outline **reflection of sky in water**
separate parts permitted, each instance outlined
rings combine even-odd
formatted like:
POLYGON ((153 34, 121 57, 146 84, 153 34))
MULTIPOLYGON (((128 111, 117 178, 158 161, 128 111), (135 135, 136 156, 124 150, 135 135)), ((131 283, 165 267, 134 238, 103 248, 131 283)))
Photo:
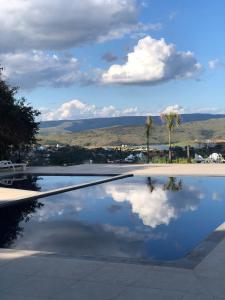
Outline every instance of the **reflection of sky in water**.
POLYGON ((34 187, 38 188, 37 190, 42 191, 48 191, 50 190, 68 186, 72 185, 81 184, 89 182, 101 180, 107 177, 99 176, 46 176, 39 175, 41 176, 21 175, 13 175, 15 176, 11 176, 4 178, 0 179, 0 187, 4 187, 21 189, 30 190, 36 190, 34 187))
POLYGON ((56 189, 60 187, 64 187, 77 184, 81 184, 89 182, 101 180, 105 178, 106 177, 98 176, 39 176, 38 184, 41 188, 41 191, 51 190, 52 189, 56 189))
POLYGON ((79 255, 94 255, 160 259, 164 260, 182 257, 195 246, 219 225, 225 221, 225 191, 223 178, 211 178, 187 177, 174 179, 163 177, 148 178, 144 177, 134 177, 108 183, 46 198, 40 200, 44 205, 31 215, 28 222, 19 222, 24 229, 22 236, 18 237, 11 247, 23 249, 31 249, 51 251, 79 255))

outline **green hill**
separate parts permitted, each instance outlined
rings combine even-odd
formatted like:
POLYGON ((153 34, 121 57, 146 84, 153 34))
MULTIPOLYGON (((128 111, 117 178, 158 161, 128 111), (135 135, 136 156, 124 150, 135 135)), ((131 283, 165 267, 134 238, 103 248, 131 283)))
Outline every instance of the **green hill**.
MULTIPOLYGON (((104 128, 94 129, 76 132, 66 131, 61 123, 62 128, 57 127, 55 130, 48 130, 46 129, 40 133, 39 137, 44 144, 60 143, 90 147, 111 146, 124 144, 131 145, 140 145, 146 143, 145 130, 144 125, 131 126, 116 126, 104 128)), ((203 121, 199 121, 184 123, 178 128, 176 128, 173 137, 173 142, 176 143, 184 143, 182 144, 192 143, 196 140, 204 141, 208 139, 225 139, 225 118, 219 118, 203 121)), ((167 143, 167 132, 164 125, 155 125, 154 129, 151 136, 151 144, 162 144, 167 143)))
MULTIPOLYGON (((119 117, 97 118, 88 119, 74 120, 69 120, 47 121, 41 122, 40 125, 41 134, 59 134, 69 132, 79 132, 103 128, 110 128, 116 126, 142 126, 146 120, 146 116, 123 116, 119 117)), ((225 115, 219 114, 207 114, 196 113, 192 114, 181 114, 182 123, 185 123, 199 121, 205 121, 211 119, 216 119, 225 118, 225 115)), ((161 116, 152 116, 155 125, 159 125, 162 123, 160 117, 161 116)))

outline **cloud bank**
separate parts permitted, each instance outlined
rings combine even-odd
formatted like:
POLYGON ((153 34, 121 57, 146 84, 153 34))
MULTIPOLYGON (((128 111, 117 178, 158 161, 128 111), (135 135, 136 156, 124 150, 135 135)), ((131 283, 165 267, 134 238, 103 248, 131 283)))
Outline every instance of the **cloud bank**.
POLYGON ((106 84, 128 84, 151 85, 157 84, 175 79, 180 79, 189 78, 200 72, 201 66, 197 61, 193 53, 189 51, 185 52, 177 51, 173 44, 167 44, 163 38, 159 40, 151 38, 149 35, 144 38, 139 40, 138 44, 134 48, 133 52, 128 53, 128 58, 126 63, 121 65, 117 64, 112 65, 102 76, 102 82, 106 84))
POLYGON ((64 103, 58 108, 54 110, 48 109, 45 108, 41 109, 42 113, 42 120, 63 120, 84 119, 88 118, 107 117, 117 117, 123 115, 123 116, 136 115, 139 113, 137 107, 127 107, 123 109, 118 109, 113 105, 98 107, 92 104, 86 103, 76 99, 69 101, 64 103))
POLYGON ((98 42, 121 37, 125 34, 137 29, 141 26, 138 22, 138 8, 135 0, 81 0, 72 0, 68 1, 56 0, 52 1, 40 0, 0 0, 1 9, 0 14, 1 52, 8 52, 20 50, 40 49, 57 50, 66 49, 92 42, 98 42))
POLYGON ((72 99, 74 100, 67 101, 62 104, 54 109, 51 109, 43 107, 41 109, 41 121, 60 120, 76 120, 80 119, 112 117, 127 116, 144 116, 151 115, 155 116, 165 113, 176 112, 180 114, 189 113, 210 113, 212 114, 225 113, 225 111, 219 108, 207 107, 198 108, 192 109, 194 108, 183 107, 177 104, 167 106, 163 111, 159 110, 154 112, 149 110, 142 110, 136 106, 129 106, 122 108, 115 107, 114 105, 102 106, 98 106, 82 101, 78 99, 72 99))
POLYGON ((166 107, 162 113, 166 114, 175 113, 181 114, 184 113, 184 108, 181 106, 177 104, 173 105, 171 105, 166 107))
POLYGON ((11 84, 15 85, 19 84, 21 88, 26 89, 31 89, 39 86, 43 86, 50 85, 58 87, 73 84, 74 82, 85 81, 85 73, 81 72, 78 60, 74 57, 70 57, 60 56, 53 54, 47 54, 42 51, 38 51, 32 50, 34 51, 0 54, 0 61, 3 66, 6 66, 3 71, 3 75, 4 79, 8 80, 11 84))

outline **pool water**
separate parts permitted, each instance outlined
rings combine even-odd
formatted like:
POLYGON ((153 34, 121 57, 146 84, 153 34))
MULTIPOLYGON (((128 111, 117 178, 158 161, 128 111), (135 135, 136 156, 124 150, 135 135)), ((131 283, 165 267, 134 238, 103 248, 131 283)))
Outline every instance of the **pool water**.
POLYGON ((20 175, 16 175, 0 178, 0 187, 9 188, 29 190, 36 191, 40 191, 42 192, 65 187, 73 185, 85 183, 100 180, 107 178, 103 176, 62 176, 40 175, 18 174, 20 175))
POLYGON ((7 207, 0 209, 0 247, 17 249, 40 250, 78 256, 82 255, 162 260, 167 261, 182 258, 203 240, 217 227, 225 221, 225 193, 224 178, 196 177, 136 177, 128 178, 115 181, 33 201, 13 207, 7 207))

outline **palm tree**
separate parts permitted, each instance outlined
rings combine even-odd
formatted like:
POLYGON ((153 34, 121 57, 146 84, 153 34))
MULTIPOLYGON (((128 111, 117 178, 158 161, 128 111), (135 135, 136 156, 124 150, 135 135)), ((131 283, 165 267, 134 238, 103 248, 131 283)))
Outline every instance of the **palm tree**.
POLYGON ((155 187, 155 185, 154 185, 151 177, 147 177, 147 185, 151 193, 154 191, 155 187))
POLYGON ((167 182, 164 185, 164 190, 177 191, 183 190, 182 189, 183 187, 182 180, 177 181, 177 178, 173 177, 169 177, 167 182))
POLYGON ((146 129, 147 147, 147 161, 149 164, 149 148, 150 142, 149 144, 150 138, 150 132, 153 128, 153 120, 151 116, 147 116, 145 127, 146 129))
POLYGON ((181 123, 181 119, 180 116, 178 112, 171 112, 167 113, 163 113, 161 114, 161 118, 166 124, 166 126, 168 130, 169 149, 169 161, 171 164, 172 160, 171 141, 171 138, 172 132, 177 125, 178 127, 181 123))

